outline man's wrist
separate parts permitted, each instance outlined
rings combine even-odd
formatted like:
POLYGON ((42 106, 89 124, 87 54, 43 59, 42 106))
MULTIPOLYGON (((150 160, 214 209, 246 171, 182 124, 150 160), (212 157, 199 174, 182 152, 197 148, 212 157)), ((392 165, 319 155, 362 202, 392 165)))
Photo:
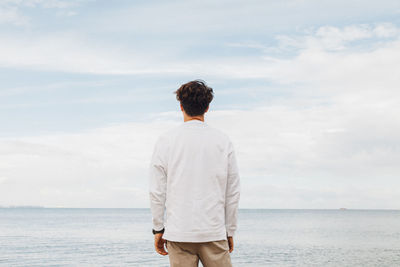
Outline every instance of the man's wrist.
POLYGON ((165 229, 165 228, 162 229, 157 231, 153 229, 152 230, 152 231, 154 235, 158 233, 164 233, 165 229))

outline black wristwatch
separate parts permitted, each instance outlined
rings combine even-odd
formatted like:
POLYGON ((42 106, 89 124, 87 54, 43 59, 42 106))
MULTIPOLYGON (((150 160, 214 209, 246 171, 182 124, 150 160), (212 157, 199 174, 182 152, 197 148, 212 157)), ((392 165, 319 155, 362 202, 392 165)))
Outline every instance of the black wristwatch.
POLYGON ((162 230, 157 231, 153 229, 152 230, 152 231, 154 235, 158 233, 164 233, 165 229, 164 227, 162 230))

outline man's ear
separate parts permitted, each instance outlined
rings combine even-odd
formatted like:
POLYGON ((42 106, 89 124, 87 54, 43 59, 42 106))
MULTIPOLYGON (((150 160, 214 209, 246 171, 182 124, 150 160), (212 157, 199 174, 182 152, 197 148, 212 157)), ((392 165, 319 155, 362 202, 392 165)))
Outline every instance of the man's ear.
POLYGON ((208 111, 209 107, 209 105, 205 111, 206 113, 208 111))

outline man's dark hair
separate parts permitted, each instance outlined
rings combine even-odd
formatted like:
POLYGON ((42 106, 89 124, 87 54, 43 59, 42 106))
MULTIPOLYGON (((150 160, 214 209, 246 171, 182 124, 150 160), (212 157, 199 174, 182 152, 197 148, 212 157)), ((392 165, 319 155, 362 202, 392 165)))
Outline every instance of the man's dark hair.
POLYGON ((194 116, 203 115, 208 107, 213 98, 213 89, 205 84, 205 82, 201 80, 195 80, 184 84, 177 90, 174 93, 176 94, 176 98, 182 105, 185 112, 190 116, 194 116))

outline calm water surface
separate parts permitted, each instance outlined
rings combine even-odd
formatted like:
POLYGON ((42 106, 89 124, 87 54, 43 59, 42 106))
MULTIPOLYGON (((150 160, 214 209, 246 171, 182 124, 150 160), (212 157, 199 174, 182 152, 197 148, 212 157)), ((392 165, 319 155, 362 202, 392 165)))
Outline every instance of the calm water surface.
MULTIPOLYGON (((238 216, 239 224, 235 239, 235 249, 231 254, 233 266, 400 266, 400 211, 396 210, 251 210, 241 209, 238 216)), ((161 256, 154 251, 150 209, 60 209, 45 208, 41 209, 8 208, 0 208, 0 266, 169 266, 168 256, 161 256)))

